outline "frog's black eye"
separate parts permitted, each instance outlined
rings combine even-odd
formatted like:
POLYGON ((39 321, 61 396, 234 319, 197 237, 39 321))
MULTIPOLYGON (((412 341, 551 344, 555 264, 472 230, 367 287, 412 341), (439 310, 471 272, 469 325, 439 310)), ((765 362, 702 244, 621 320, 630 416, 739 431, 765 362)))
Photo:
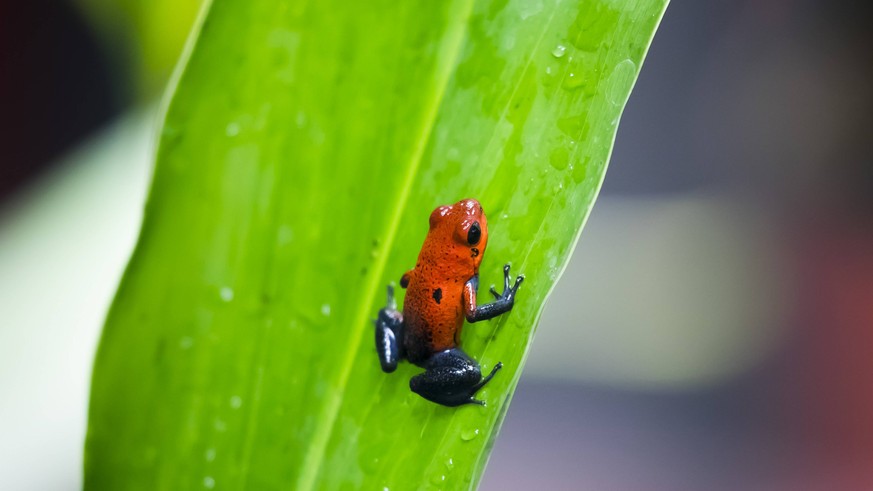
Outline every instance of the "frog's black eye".
POLYGON ((469 229, 467 237, 467 241, 469 245, 476 245, 480 241, 481 235, 481 231, 480 226, 478 222, 474 222, 469 229))

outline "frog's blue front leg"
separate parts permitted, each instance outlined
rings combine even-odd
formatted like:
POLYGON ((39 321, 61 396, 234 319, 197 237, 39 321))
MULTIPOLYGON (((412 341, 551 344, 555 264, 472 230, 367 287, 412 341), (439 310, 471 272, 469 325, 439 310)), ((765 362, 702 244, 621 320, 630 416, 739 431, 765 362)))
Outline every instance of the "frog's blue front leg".
POLYGON ((490 291, 495 296, 495 301, 484 305, 477 305, 477 295, 479 283, 478 275, 473 276, 465 285, 464 290, 464 310, 467 321, 472 323, 493 318, 509 311, 513 308, 516 293, 520 285, 524 279, 524 275, 520 275, 516 278, 515 283, 511 285, 510 272, 510 264, 504 265, 504 290, 502 294, 498 293, 492 285, 490 291))
POLYGON ((393 288, 390 284, 387 288, 387 298, 386 307, 380 310, 375 323, 375 342, 382 370, 388 373, 395 371, 399 360, 405 357, 403 342, 404 326, 402 313, 396 309, 396 304, 394 296, 393 288))

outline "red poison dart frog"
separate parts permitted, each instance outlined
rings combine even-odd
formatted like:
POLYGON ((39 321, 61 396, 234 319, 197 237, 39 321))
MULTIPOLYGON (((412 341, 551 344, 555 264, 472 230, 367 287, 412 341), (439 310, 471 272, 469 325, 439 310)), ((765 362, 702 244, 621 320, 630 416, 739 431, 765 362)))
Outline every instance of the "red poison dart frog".
POLYGON ((504 265, 504 289, 502 295, 492 286, 490 290, 496 300, 484 305, 477 305, 478 273, 488 239, 486 218, 480 203, 473 199, 465 199, 453 205, 437 207, 430 216, 430 227, 414 269, 405 273, 399 283, 407 290, 402 311, 397 311, 392 286, 388 287, 387 306, 381 310, 375 323, 375 339, 382 370, 389 373, 395 370, 399 361, 405 358, 426 370, 410 379, 410 389, 427 400, 447 406, 485 403, 474 398, 475 393, 489 382, 503 364, 498 362, 487 376, 482 377, 479 364, 459 347, 464 318, 471 323, 493 318, 512 309, 517 291, 525 276, 521 275, 510 286, 510 265, 504 265))

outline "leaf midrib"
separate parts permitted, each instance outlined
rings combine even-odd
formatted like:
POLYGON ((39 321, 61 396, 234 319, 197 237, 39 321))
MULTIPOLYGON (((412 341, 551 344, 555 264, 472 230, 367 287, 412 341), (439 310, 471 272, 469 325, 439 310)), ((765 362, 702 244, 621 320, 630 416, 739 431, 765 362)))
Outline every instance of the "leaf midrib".
MULTIPOLYGON (((557 4, 540 32, 540 33, 523 66, 522 73, 515 84, 503 108, 497 121, 501 121, 505 119, 522 83, 523 78, 530 68, 536 55, 540 48, 547 32, 553 21, 558 10, 557 4)), ((483 148, 488 149, 493 143, 497 137, 497 131, 493 131, 488 142, 483 148)), ((436 448, 441 448, 449 435, 449 432, 445 432, 436 448)), ((522 259, 522 271, 527 259, 530 255, 531 245, 522 259)), ((487 352, 493 338, 485 342, 483 349, 483 353, 487 352)), ((433 417, 433 412, 428 417, 423 426, 427 426, 431 421, 433 417)), ((520 376, 521 370, 517 370, 515 378, 520 376)), ((541 232, 545 222, 542 223, 538 232, 541 232)), ((550 209, 554 204, 554 197, 549 206, 550 209)), ((428 465, 434 464, 433 458, 428 465)), ((473 488, 471 480, 471 490, 473 488)), ((530 244, 534 244, 533 240, 530 244)))
MULTIPOLYGON (((412 185, 419 168, 425 150, 429 141, 447 85, 461 51, 462 41, 466 34, 474 0, 466 0, 464 7, 459 16, 455 17, 459 22, 452 30, 443 52, 447 54, 435 84, 434 96, 425 112, 422 128, 401 186, 399 196, 388 225, 383 244, 378 253, 376 261, 363 292, 363 298, 353 326, 360 326, 366 323, 387 264, 388 253, 392 248, 403 212, 410 196, 412 185)), ((317 419, 312 441, 303 460, 302 473, 297 483, 296 489, 313 489, 324 458, 326 447, 341 406, 355 357, 363 338, 364 329, 354 329, 349 339, 348 348, 342 359, 343 363, 339 371, 339 378, 334 390, 329 395, 323 411, 317 419)))

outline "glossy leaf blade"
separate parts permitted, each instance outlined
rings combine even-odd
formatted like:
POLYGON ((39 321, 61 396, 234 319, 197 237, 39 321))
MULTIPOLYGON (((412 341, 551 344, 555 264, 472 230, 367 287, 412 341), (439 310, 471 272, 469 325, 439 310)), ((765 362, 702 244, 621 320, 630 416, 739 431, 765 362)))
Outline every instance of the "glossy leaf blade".
POLYGON ((95 365, 86 459, 86 487, 98 489, 215 489, 464 488, 477 483, 520 371, 542 304, 565 264, 602 181, 618 120, 666 1, 412 2, 253 2, 213 0, 171 103, 163 127, 154 181, 140 240, 109 316, 95 365), (410 394, 407 380, 421 369, 405 364, 392 375, 382 374, 374 351, 372 319, 384 302, 384 287, 414 265, 433 207, 476 196, 488 212, 490 241, 480 274, 484 286, 499 282, 504 261, 527 276, 514 311, 500 318, 464 328, 463 347, 488 370, 499 360, 506 366, 481 394, 488 407, 444 408, 410 394))

